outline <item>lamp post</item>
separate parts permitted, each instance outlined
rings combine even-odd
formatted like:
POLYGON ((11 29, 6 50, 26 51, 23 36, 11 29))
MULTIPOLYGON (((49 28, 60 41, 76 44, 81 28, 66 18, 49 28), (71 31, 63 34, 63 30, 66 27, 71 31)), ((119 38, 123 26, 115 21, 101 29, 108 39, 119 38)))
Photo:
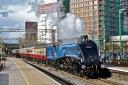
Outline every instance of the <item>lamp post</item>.
POLYGON ((104 61, 106 62, 106 29, 104 27, 103 34, 104 32, 103 37, 103 44, 104 46, 103 45, 104 53, 104 58, 105 60, 104 61))
POLYGON ((2 63, 2 56, 3 58, 2 53, 2 37, 0 37, 1 49, 0 47, 1 51, 1 58, 0 59, 2 63))
POLYGON ((121 57, 122 57, 123 52, 121 51, 123 51, 122 47, 123 49, 122 44, 121 38, 122 32, 122 28, 121 30, 122 26, 122 12, 126 9, 120 9, 119 12, 119 32, 120 42, 121 54, 122 52, 121 57))

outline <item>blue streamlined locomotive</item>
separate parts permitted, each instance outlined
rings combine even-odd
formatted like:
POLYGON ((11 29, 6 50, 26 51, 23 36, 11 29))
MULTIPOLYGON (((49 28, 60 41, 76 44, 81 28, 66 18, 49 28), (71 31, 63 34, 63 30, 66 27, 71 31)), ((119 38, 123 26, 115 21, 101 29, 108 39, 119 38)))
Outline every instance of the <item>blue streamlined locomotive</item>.
POLYGON ((74 73, 80 74, 80 76, 84 76, 86 75, 88 77, 99 77, 100 72, 103 71, 101 67, 101 63, 102 63, 100 60, 99 54, 98 52, 96 43, 91 40, 88 39, 87 35, 84 35, 79 38, 80 39, 69 41, 70 42, 64 41, 61 43, 57 45, 51 45, 47 46, 46 51, 47 62, 50 63, 48 62, 53 62, 54 60, 55 64, 55 66, 58 70, 58 68, 67 71, 74 73))

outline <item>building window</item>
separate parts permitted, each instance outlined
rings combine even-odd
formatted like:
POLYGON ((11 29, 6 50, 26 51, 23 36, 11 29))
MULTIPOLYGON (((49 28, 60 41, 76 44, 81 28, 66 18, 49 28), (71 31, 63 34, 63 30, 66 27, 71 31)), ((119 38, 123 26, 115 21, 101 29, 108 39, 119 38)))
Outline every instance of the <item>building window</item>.
POLYGON ((93 25, 90 24, 92 23, 89 24, 91 31, 93 29, 93 25))
POLYGON ((90 20, 93 20, 93 17, 90 16, 90 20))
POLYGON ((92 5, 93 5, 93 4, 91 0, 89 4, 92 5))
POLYGON ((83 0, 79 0, 79 2, 83 2, 83 0))
POLYGON ((83 3, 79 3, 79 6, 82 7, 83 7, 83 3))
POLYGON ((76 9, 77 13, 79 10, 77 7, 76 9))
POLYGON ((72 3, 71 8, 74 8, 74 5, 72 3))
POLYGON ((74 0, 70 0, 72 1, 73 4, 74 2, 74 0))
POLYGON ((74 13, 74 9, 71 9, 71 13, 74 13))
POLYGON ((90 6, 89 9, 90 10, 92 11, 92 9, 93 11, 92 6, 90 6))
POLYGON ((94 10, 97 10, 98 9, 97 5, 94 5, 94 10))
POLYGON ((97 25, 97 21, 94 21, 94 25, 97 25))
POLYGON ((94 3, 95 4, 97 4, 97 0, 95 0, 94 3))
POLYGON ((79 7, 77 3, 76 6, 77 9, 79 7))
POLYGON ((80 12, 83 12, 83 8, 80 8, 80 12))
POLYGON ((97 11, 94 11, 94 16, 97 16, 97 11))
POLYGON ((90 10, 90 16, 94 15, 93 14, 92 10, 91 12, 90 10))
POLYGON ((84 8, 84 12, 86 12, 86 8, 84 8))
POLYGON ((84 2, 84 6, 86 6, 86 2, 84 2))
POLYGON ((79 0, 76 0, 76 2, 77 4, 79 0))
POLYGON ((93 23, 94 22, 90 21, 90 25, 93 25, 93 23))

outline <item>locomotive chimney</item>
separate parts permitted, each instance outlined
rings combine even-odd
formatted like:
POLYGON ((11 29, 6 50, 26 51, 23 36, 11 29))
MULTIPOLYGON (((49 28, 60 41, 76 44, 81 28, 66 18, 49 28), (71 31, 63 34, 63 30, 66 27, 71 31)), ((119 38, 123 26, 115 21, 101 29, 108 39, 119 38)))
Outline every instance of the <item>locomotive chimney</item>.
POLYGON ((88 35, 83 35, 82 37, 81 35, 81 40, 87 42, 88 40, 88 35))

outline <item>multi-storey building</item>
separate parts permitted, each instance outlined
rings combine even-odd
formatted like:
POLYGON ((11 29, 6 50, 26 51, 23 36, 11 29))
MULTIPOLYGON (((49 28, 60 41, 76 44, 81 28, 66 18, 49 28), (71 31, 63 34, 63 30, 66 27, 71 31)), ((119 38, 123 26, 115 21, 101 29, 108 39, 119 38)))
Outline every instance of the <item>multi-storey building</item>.
POLYGON ((41 45, 41 43, 45 44, 54 43, 57 41, 57 32, 56 34, 57 30, 57 27, 55 26, 55 22, 54 24, 52 19, 49 18, 57 17, 57 12, 56 14, 57 11, 58 3, 56 2, 53 3, 41 4, 38 5, 38 41, 41 45), (50 15, 49 14, 51 15, 46 17, 46 14, 50 15))
POLYGON ((119 33, 118 29, 119 27, 119 12, 120 4, 120 0, 70 0, 70 12, 82 18, 85 22, 86 27, 85 29, 86 35, 87 33, 90 37, 91 38, 97 42, 97 43, 105 41, 108 37, 114 35, 118 35, 119 33))
POLYGON ((25 38, 26 42, 30 42, 29 43, 25 43, 30 45, 33 44, 37 41, 37 22, 30 21, 26 21, 28 22, 25 22, 25 38))

